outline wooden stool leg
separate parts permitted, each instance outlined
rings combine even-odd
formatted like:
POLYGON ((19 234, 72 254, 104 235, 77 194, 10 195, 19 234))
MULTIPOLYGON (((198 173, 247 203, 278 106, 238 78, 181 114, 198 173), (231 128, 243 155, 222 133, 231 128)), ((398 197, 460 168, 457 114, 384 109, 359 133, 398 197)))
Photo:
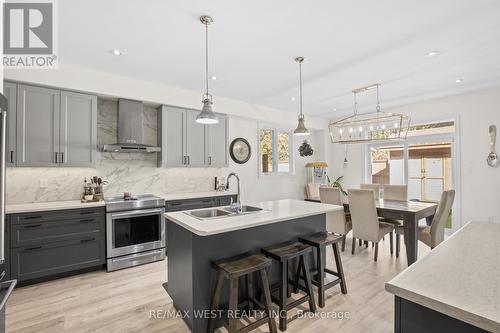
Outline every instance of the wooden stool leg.
POLYGON ((389 235, 390 235, 390 253, 392 257, 394 251, 393 248, 393 232, 391 231, 389 235))
POLYGON ((287 327, 287 311, 286 307, 287 297, 287 279, 286 281, 287 273, 287 266, 286 262, 282 262, 280 266, 280 274, 281 284, 279 290, 279 329, 282 331, 286 331, 287 327))
POLYGON ((378 257, 378 253, 379 243, 377 243, 379 242, 375 243, 374 260, 376 262, 378 257))
POLYGON ((246 294, 247 306, 248 310, 251 311, 253 310, 253 304, 252 299, 254 296, 253 283, 251 274, 247 274, 248 275, 245 275, 246 290, 246 294))
POLYGON ((230 279, 229 302, 229 308, 228 306, 229 314, 229 322, 228 329, 229 333, 235 333, 237 330, 238 318, 237 320, 236 315, 238 307, 238 288, 239 282, 238 278, 232 278, 230 279))
POLYGON ((400 235, 398 234, 396 234, 396 258, 400 257, 399 256, 400 248, 400 235))
POLYGON ((356 243, 356 239, 353 235, 352 244, 352 254, 356 253, 355 252, 356 243))
POLYGON ((293 293, 298 293, 299 291, 300 273, 300 259, 297 268, 296 272, 295 270, 294 280, 294 284, 293 293))
POLYGON ((342 240, 342 252, 346 251, 345 250, 346 236, 347 235, 343 235, 342 240))
MULTIPOLYGON (((211 307, 210 306, 211 312, 217 310, 218 310, 223 283, 224 277, 223 273, 219 271, 217 276, 217 280, 215 288, 213 293, 211 307)), ((208 332, 211 333, 214 331, 215 327, 214 327, 216 319, 217 318, 212 318, 212 316, 210 316, 208 320, 208 332)))
POLYGON ((272 313, 271 305, 272 305, 271 297, 269 287, 268 276, 267 278, 266 270, 260 270, 261 284, 262 282, 262 288, 264 296, 264 304, 265 310, 269 318, 268 319, 268 324, 270 333, 276 333, 277 331, 276 323, 274 317, 272 313))
POLYGON ((322 259, 322 249, 323 248, 319 247, 316 252, 317 256, 317 266, 318 272, 317 276, 318 286, 318 304, 321 309, 325 306, 325 299, 324 278, 324 269, 322 259))
POLYGON ((300 260, 302 264, 302 270, 303 270, 306 287, 309 297, 309 307, 311 312, 316 312, 316 305, 315 303, 314 294, 312 286, 310 273, 309 269, 309 265, 308 264, 306 259, 305 261, 304 255, 300 255, 300 260))
POLYGON ((362 241, 363 240, 359 239, 359 244, 357 245, 362 246, 362 241))
POLYGON ((332 244, 335 261, 337 270, 338 275, 339 274, 341 281, 340 285, 341 287, 341 291, 343 294, 347 294, 347 289, 346 284, 345 277, 341 260, 341 257, 339 252, 339 248, 337 243, 333 243, 335 244, 332 244))
POLYGON ((293 265, 293 263, 288 261, 286 263, 286 269, 287 279, 286 277, 287 283, 287 297, 290 298, 292 293, 292 290, 289 282, 289 278, 290 280, 292 276, 291 272, 291 268, 293 265))

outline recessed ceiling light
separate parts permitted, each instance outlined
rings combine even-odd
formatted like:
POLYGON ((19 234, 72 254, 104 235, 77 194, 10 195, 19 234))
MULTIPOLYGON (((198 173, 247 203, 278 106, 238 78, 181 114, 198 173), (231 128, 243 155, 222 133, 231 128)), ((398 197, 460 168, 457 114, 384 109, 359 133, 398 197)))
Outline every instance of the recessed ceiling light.
POLYGON ((289 99, 292 101, 295 101, 296 98, 293 96, 289 99))
POLYGON ((433 50, 435 51, 431 51, 426 54, 426 57, 429 58, 436 56, 439 52, 440 51, 433 50))
POLYGON ((216 76, 211 76, 210 79, 214 81, 218 79, 217 78, 216 76))
POLYGON ((462 83, 463 81, 463 79, 459 78, 458 78, 454 81, 457 83, 462 83))
POLYGON ((118 56, 122 55, 122 52, 121 51, 117 49, 114 49, 110 51, 113 55, 118 56))

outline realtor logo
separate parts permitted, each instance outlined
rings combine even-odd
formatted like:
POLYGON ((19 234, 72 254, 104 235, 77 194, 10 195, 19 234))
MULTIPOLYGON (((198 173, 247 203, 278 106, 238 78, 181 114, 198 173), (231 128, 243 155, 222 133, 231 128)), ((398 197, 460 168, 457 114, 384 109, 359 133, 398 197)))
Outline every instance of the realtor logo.
POLYGON ((55 68, 57 58, 55 52, 55 5, 53 1, 41 1, 39 2, 4 2, 4 10, 3 29, 4 33, 3 40, 4 55, 3 56, 3 65, 8 68, 55 68))

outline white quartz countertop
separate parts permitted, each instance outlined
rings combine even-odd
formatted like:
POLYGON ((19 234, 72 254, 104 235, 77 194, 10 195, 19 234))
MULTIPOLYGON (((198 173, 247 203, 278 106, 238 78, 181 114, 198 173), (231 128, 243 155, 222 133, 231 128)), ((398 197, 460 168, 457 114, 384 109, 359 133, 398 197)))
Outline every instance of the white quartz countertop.
POLYGON ((209 191, 203 192, 181 193, 158 194, 159 197, 163 198, 167 201, 176 200, 181 200, 190 199, 203 198, 214 197, 234 195, 236 194, 234 191, 230 190, 226 191, 209 191))
POLYGON ((165 213, 166 218, 194 233, 201 236, 207 236, 232 231, 254 227, 278 222, 336 211, 343 210, 342 206, 326 204, 290 199, 282 199, 284 200, 269 201, 258 203, 243 203, 246 205, 264 208, 264 210, 256 213, 241 215, 227 216, 215 219, 200 220, 183 212, 173 212, 165 213))
POLYGON ((498 243, 500 239, 500 224, 491 222, 470 222, 423 258, 416 262, 394 278, 385 285, 386 290, 395 295, 491 332, 500 332, 500 247, 498 243))
POLYGON ((36 203, 14 204, 6 204, 6 214, 22 213, 57 210, 86 208, 105 206, 105 201, 97 202, 83 203, 79 200, 71 200, 67 201, 62 201, 44 202, 36 203))

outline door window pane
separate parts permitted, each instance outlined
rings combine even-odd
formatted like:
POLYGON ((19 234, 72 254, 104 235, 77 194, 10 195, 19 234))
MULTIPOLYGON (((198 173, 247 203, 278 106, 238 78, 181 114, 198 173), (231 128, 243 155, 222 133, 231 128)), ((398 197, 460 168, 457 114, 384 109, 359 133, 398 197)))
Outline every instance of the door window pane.
POLYGON ((290 172, 290 159, 289 161, 290 155, 289 146, 290 138, 288 133, 283 133, 279 132, 278 135, 278 168, 278 172, 286 172, 286 173, 290 172))
POLYGON ((372 174, 372 184, 388 184, 397 185, 404 184, 404 169, 403 150, 403 146, 389 146, 383 147, 371 148, 372 174))
POLYGON ((273 167, 273 130, 260 130, 260 146, 261 162, 260 169, 261 173, 270 173, 274 172, 273 167))

